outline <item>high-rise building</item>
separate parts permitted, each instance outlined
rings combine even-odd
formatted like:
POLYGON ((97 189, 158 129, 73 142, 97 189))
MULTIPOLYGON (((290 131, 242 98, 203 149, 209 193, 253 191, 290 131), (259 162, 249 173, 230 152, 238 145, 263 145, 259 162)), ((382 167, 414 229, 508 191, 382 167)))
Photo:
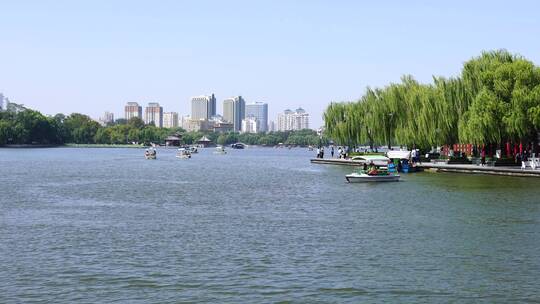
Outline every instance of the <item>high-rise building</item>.
POLYGON ((246 118, 242 120, 242 124, 241 131, 244 133, 256 133, 260 132, 261 124, 259 120, 255 117, 255 116, 251 115, 250 116, 246 116, 246 118))
POLYGON ((191 98, 191 119, 196 120, 209 120, 211 117, 216 115, 216 99, 213 93, 211 96, 206 95, 198 96, 191 98))
POLYGON ((99 121, 101 125, 105 126, 110 123, 113 123, 114 121, 114 113, 113 113, 106 111, 103 116, 99 118, 99 121))
POLYGON ((245 117, 245 102, 241 95, 235 97, 228 98, 223 101, 223 119, 228 122, 233 123, 235 131, 241 131, 242 121, 245 117))
POLYGON ((273 121, 269 121, 268 126, 268 132, 272 132, 276 131, 276 129, 275 122, 273 121))
POLYGON ((191 119, 190 115, 185 115, 187 116, 181 116, 179 119, 179 126, 184 129, 187 130, 189 126, 189 122, 191 119))
POLYGON ((177 112, 166 112, 164 113, 163 114, 163 127, 166 128, 174 128, 178 127, 178 123, 179 121, 177 112))
POLYGON ((278 131, 286 131, 308 129, 309 127, 309 115, 303 108, 299 108, 294 112, 289 109, 286 110, 282 113, 278 114, 278 131))
POLYGON ((0 95, 0 111, 1 111, 5 110, 4 105, 4 96, 1 92, 0 95))
POLYGON ((154 124, 155 126, 160 128, 163 127, 163 108, 157 103, 151 102, 153 103, 148 103, 148 105, 145 109, 145 116, 144 120, 145 124, 155 123, 154 124))
POLYGON ((138 117, 142 119, 142 107, 136 102, 128 102, 125 107, 125 119, 128 120, 134 117, 138 117))
POLYGON ((245 109, 245 115, 246 117, 253 116, 258 120, 259 124, 259 131, 257 132, 266 132, 268 129, 268 105, 267 103, 259 102, 254 102, 256 103, 252 103, 246 104, 245 109))

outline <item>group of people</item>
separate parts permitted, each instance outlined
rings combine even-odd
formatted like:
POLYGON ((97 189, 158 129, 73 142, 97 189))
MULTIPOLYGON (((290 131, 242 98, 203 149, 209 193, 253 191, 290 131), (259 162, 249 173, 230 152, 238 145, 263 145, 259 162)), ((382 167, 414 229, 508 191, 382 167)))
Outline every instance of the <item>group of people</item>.
POLYGON ((149 158, 147 157, 152 156, 156 156, 157 152, 155 149, 150 149, 152 150, 146 149, 145 153, 145 157, 149 158))
POLYGON ((366 163, 363 164, 363 170, 366 174, 371 175, 378 175, 379 171, 378 173, 377 167, 374 164, 372 160, 369 164, 369 165, 366 163))
MULTIPOLYGON (((340 146, 337 150, 337 158, 342 159, 343 159, 347 158, 348 154, 348 149, 346 150, 340 146)), ((324 146, 319 146, 317 149, 317 158, 324 158, 324 146)), ((334 158, 335 152, 334 146, 331 146, 330 149, 330 154, 332 158, 334 158)))

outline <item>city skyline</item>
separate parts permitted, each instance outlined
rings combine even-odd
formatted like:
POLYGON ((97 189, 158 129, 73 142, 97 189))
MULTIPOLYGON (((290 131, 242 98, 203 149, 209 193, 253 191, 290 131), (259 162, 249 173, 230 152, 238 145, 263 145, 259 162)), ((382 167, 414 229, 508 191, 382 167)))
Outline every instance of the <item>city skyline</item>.
MULTIPOLYGON (((247 101, 241 96, 236 96, 223 99, 223 110, 221 113, 215 110, 217 101, 215 94, 209 95, 201 95, 192 97, 190 101, 192 106, 191 115, 183 115, 175 111, 169 111, 156 102, 149 102, 144 111, 144 116, 142 116, 142 106, 135 102, 127 102, 124 107, 125 111, 124 117, 118 117, 128 120, 133 117, 141 117, 145 124, 153 123, 158 127, 172 128, 175 127, 181 127, 187 130, 211 129, 217 127, 218 129, 227 128, 228 123, 232 127, 231 131, 256 133, 258 132, 298 130, 306 128, 312 128, 310 124, 310 115, 301 107, 297 108, 294 112, 288 108, 277 115, 275 119, 278 123, 278 127, 275 128, 274 119, 270 119, 268 115, 268 103, 262 102, 247 101), (282 120, 283 113, 294 114, 287 118, 287 123, 279 122, 282 120), (154 113, 159 113, 158 117, 148 115, 158 115, 154 113), (149 112, 149 108, 154 110, 149 112)), ((105 110, 104 114, 97 119, 100 123, 108 122, 112 119, 105 119, 102 117, 114 117, 113 113, 105 110)))

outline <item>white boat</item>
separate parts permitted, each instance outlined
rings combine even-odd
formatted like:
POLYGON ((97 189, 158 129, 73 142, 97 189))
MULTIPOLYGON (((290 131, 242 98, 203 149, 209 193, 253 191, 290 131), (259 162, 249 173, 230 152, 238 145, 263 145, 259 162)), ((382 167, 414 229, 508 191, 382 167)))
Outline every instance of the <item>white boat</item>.
POLYGON ((346 180, 350 183, 369 182, 395 182, 399 181, 400 177, 400 175, 396 174, 374 175, 369 175, 365 173, 361 173, 355 172, 345 176, 346 180))
POLYGON ((222 146, 217 146, 214 152, 214 154, 225 154, 228 152, 226 152, 224 147, 222 146))
POLYGON ((191 158, 191 152, 188 150, 184 148, 179 148, 177 152, 176 157, 182 159, 187 159, 191 158))
POLYGON ((191 146, 189 149, 189 151, 192 153, 190 154, 198 153, 198 148, 195 146, 191 146))
POLYGON ((376 155, 365 155, 361 156, 355 156, 351 160, 360 162, 364 164, 364 169, 357 172, 354 172, 345 176, 346 180, 350 183, 367 182, 382 182, 399 181, 400 175, 395 172, 395 168, 391 162, 390 159, 384 156, 376 155), (367 168, 368 164, 377 168, 377 174, 367 174, 367 168))
POLYGON ((157 152, 154 148, 150 148, 145 151, 145 159, 157 159, 157 152))

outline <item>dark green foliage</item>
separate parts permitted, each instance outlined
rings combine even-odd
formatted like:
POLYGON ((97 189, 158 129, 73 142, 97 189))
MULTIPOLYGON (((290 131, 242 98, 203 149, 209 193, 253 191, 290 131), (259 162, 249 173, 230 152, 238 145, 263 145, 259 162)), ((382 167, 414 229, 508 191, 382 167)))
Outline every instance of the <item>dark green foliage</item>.
POLYGON ((402 144, 424 148, 456 143, 491 144, 501 144, 505 142, 527 142, 536 141, 540 125, 540 68, 523 58, 503 50, 485 52, 480 56, 472 59, 465 63, 460 78, 450 78, 434 77, 434 84, 420 84, 410 76, 403 76, 400 83, 389 85, 381 89, 368 89, 359 101, 350 103, 330 103, 324 114, 326 134, 341 144, 374 144, 383 145, 402 144))

